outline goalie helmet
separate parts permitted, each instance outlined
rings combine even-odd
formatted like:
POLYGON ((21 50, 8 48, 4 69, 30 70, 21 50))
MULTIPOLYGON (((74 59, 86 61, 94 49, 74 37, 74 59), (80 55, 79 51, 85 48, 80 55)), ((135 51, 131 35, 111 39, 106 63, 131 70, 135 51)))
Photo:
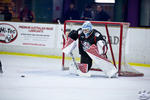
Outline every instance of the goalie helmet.
POLYGON ((89 36, 91 31, 92 31, 92 25, 90 21, 85 21, 82 26, 82 30, 86 37, 88 37, 89 36))

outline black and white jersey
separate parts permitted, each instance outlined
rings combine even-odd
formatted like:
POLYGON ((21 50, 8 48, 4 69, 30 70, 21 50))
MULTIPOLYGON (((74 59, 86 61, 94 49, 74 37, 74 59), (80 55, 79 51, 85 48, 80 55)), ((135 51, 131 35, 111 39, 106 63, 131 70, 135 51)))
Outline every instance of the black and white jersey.
POLYGON ((105 40, 100 32, 95 29, 93 29, 90 33, 90 35, 86 38, 83 32, 82 33, 82 29, 81 28, 77 30, 73 30, 69 33, 68 37, 72 38, 73 40, 77 40, 78 38, 79 42, 79 54, 81 55, 88 56, 88 54, 84 51, 87 49, 92 45, 95 44, 96 46, 97 42, 97 41, 101 40, 105 41, 105 40))

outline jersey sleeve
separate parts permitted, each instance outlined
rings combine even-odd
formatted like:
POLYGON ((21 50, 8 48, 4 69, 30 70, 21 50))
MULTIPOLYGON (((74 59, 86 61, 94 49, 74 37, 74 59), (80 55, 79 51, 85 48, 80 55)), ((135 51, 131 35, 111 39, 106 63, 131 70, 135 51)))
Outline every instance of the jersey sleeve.
POLYGON ((68 38, 69 37, 74 40, 77 40, 78 36, 78 31, 74 30, 73 30, 68 34, 68 38))
POLYGON ((106 41, 103 36, 99 31, 95 30, 95 32, 96 42, 98 42, 100 40, 106 41))
POLYGON ((106 41, 103 37, 103 35, 99 32, 97 31, 95 34, 96 39, 96 43, 98 47, 99 53, 102 54, 106 55, 108 49, 106 41))

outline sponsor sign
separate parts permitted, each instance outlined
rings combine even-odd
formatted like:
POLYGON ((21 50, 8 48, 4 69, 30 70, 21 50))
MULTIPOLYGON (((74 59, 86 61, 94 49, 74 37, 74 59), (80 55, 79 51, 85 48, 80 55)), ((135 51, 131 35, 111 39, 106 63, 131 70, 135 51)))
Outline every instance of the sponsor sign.
POLYGON ((0 22, 0 43, 3 43, 8 45, 12 45, 27 46, 31 46, 42 47, 40 46, 44 47, 53 48, 55 47, 55 34, 56 32, 55 27, 56 27, 55 25, 47 24, 30 23, 22 23, 10 22, 6 22, 4 23, 0 22))
POLYGON ((13 25, 5 23, 0 23, 0 42, 3 43, 8 43, 12 42, 17 38, 18 34, 17 30, 13 25))

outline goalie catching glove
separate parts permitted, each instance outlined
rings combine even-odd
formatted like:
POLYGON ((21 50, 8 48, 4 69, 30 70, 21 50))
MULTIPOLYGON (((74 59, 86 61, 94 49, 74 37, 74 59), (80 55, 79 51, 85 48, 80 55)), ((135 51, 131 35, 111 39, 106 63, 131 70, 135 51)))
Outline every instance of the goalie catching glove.
POLYGON ((69 33, 67 41, 65 45, 62 50, 62 52, 66 53, 64 54, 69 54, 76 48, 77 44, 76 41, 77 43, 76 39, 77 41, 78 35, 77 31, 73 30, 69 33))
POLYGON ((76 41, 68 37, 68 40, 65 45, 62 49, 62 53, 63 52, 66 54, 70 54, 75 48, 77 46, 76 41))

